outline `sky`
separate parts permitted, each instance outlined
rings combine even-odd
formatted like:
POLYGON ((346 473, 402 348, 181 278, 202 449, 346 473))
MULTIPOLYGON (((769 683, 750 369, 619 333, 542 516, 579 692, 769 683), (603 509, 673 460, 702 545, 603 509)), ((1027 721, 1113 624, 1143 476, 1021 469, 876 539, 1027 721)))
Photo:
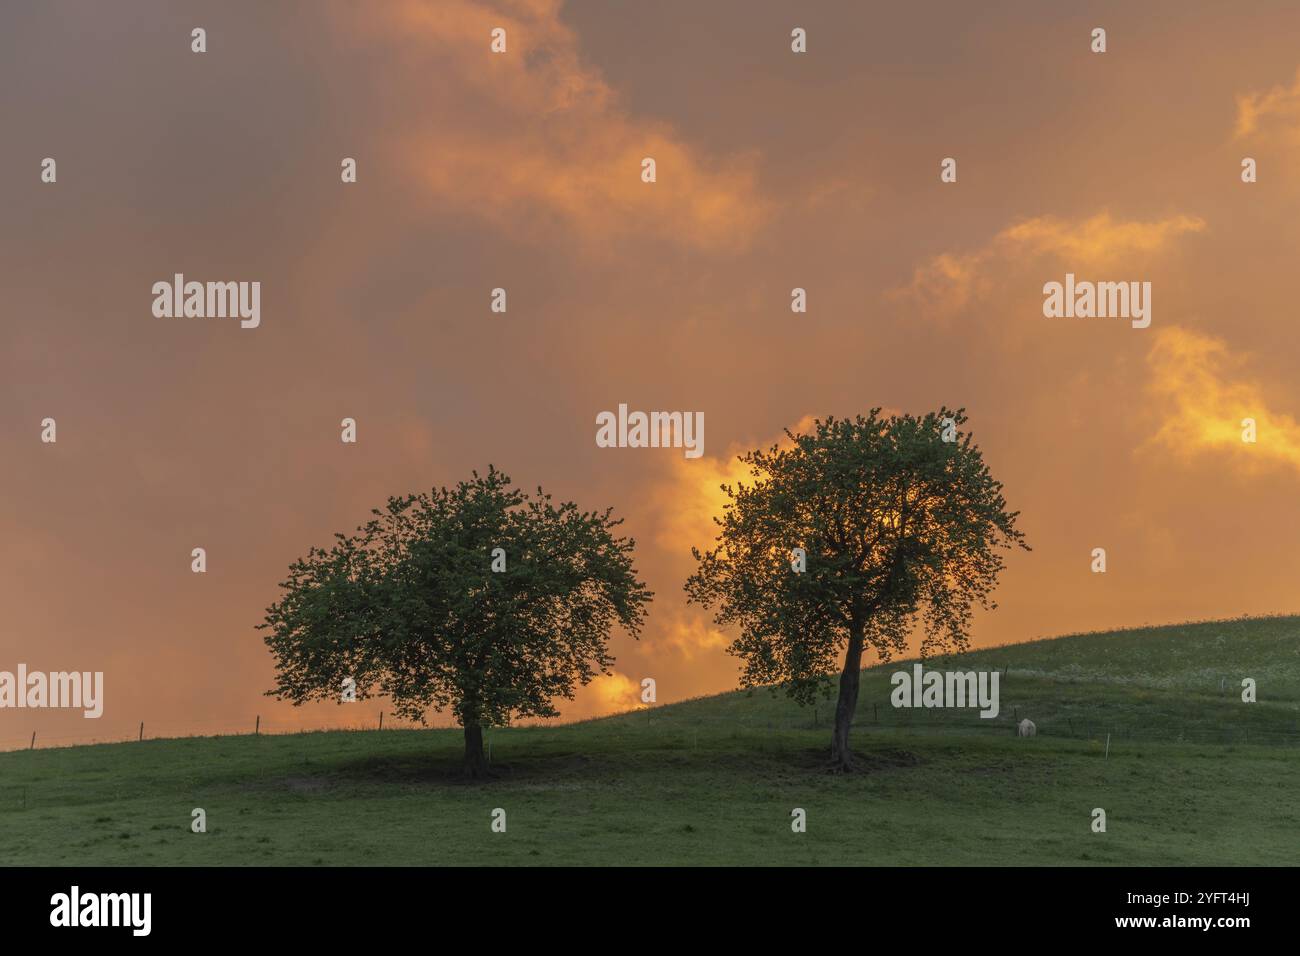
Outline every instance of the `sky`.
POLYGON ((738 668, 710 614, 684 602, 691 547, 711 543, 722 483, 743 475, 734 457, 819 416, 961 407, 1033 551, 1010 553, 994 610, 977 615, 971 641, 978 647, 1081 631, 1297 610, 1300 467, 1294 253, 1300 240, 1300 7, 1285 2, 1040 4, 557 1, 7 3, 0 11, 0 456, 1 669, 103 671, 105 713, 0 709, 0 747, 146 735, 371 725, 383 701, 293 707, 267 698, 274 666, 257 627, 293 560, 361 523, 390 496, 451 484, 493 464, 523 486, 621 516, 655 600, 640 641, 614 634, 615 669, 562 709, 572 719, 636 707, 641 679, 655 678, 659 704, 736 688, 738 668), (704 455, 688 460, 679 449, 597 448, 596 414, 618 408, 704 412, 704 455), (199 281, 260 281, 261 322, 155 316, 151 286, 178 273, 199 281), (1151 322, 1044 316, 1044 285, 1065 279, 1151 283, 1151 322), (491 289, 507 289, 507 312, 491 312, 491 289), (357 443, 339 441, 345 417, 357 421, 357 443), (807 312, 791 312, 792 289, 806 289, 807 312), (207 572, 190 571, 194 547, 206 549, 207 572), (792 29, 806 30, 807 53, 791 51, 792 29), (343 158, 356 159, 356 183, 341 182, 343 158), (1093 548, 1106 549, 1107 573, 1092 572, 1093 548), (506 29, 506 52, 490 50, 493 28, 506 29), (943 159, 956 159, 956 182, 940 181, 943 159), (43 419, 56 420, 57 442, 41 441, 43 419), (1256 420, 1256 442, 1242 442, 1242 419, 1256 420), (43 159, 56 160, 56 182, 42 182, 43 159), (206 52, 191 50, 194 28, 206 30, 206 52))

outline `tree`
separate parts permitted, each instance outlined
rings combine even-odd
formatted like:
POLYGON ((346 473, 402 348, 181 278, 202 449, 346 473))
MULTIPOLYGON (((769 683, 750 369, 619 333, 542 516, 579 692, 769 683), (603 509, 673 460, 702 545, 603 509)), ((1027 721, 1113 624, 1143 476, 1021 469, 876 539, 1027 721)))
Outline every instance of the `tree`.
POLYGON ((924 624, 920 654, 967 649, 972 606, 997 607, 988 600, 1003 566, 1002 550, 1025 545, 1000 490, 968 434, 958 431, 967 420, 963 410, 882 418, 877 407, 866 418, 816 420, 810 434, 787 434, 791 445, 741 455, 755 482, 721 486, 726 498, 713 550, 692 549, 699 566, 685 584, 689 602, 716 608, 718 625, 739 625, 739 635, 727 650, 743 660, 742 686, 780 684, 800 703, 809 704, 834 671, 842 653, 831 755, 834 770, 852 770, 849 734, 857 703, 863 650, 870 646, 884 662, 903 650, 919 616, 924 624), (801 570, 796 547, 806 552, 806 570, 801 570))
POLYGON ((265 639, 276 660, 277 686, 267 694, 296 703, 339 698, 340 688, 351 677, 358 701, 378 693, 392 699, 397 715, 424 723, 426 711, 449 708, 464 729, 466 770, 472 776, 487 775, 482 736, 483 725, 507 725, 515 717, 557 715, 553 700, 573 697, 575 684, 584 685, 613 664, 606 642, 615 623, 637 638, 652 595, 634 575, 633 540, 614 536, 612 512, 582 512, 571 502, 556 507, 540 490, 534 499, 513 488, 508 477, 491 467, 487 475, 424 494, 393 498, 353 535, 338 534, 330 549, 314 548, 291 566, 281 599, 266 610, 265 639))

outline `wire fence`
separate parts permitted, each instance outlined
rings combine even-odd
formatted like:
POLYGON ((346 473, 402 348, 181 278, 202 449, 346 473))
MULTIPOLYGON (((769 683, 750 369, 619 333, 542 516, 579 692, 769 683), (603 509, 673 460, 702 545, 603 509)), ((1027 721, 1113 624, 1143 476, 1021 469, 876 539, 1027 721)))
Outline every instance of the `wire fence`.
POLYGON ((336 731, 452 729, 452 725, 426 725, 396 720, 382 712, 363 721, 331 722, 309 727, 299 722, 275 721, 256 715, 243 719, 220 719, 212 721, 146 721, 135 725, 132 729, 100 734, 74 733, 51 734, 39 731, 28 734, 0 738, 0 752, 82 746, 109 743, 141 742, 151 740, 257 735, 275 736, 336 731))
MULTIPOLYGON (((958 708, 902 708, 860 702, 854 722, 854 733, 876 730, 941 735, 1017 735, 1021 716, 1034 720, 1036 736, 1057 739, 1131 741, 1217 745, 1300 747, 1300 710, 1279 719, 1278 713, 1224 725, 1207 717, 1163 715, 1160 720, 1136 722, 1105 713, 1104 708, 1078 715, 1034 714, 1014 704, 994 718, 979 718, 973 710, 958 708)), ((104 734, 34 732, 29 735, 0 738, 0 752, 154 740, 257 735, 278 736, 336 731, 399 730, 460 730, 460 725, 449 722, 424 724, 396 720, 381 710, 357 719, 306 726, 300 721, 272 720, 255 714, 244 718, 203 721, 143 721, 130 729, 104 734)), ((636 715, 651 724, 739 731, 785 731, 830 730, 833 711, 831 704, 805 707, 792 716, 771 717, 761 714, 703 714, 690 710, 650 706, 610 717, 636 715)), ((602 718, 523 720, 510 725, 514 728, 559 728, 602 718)))

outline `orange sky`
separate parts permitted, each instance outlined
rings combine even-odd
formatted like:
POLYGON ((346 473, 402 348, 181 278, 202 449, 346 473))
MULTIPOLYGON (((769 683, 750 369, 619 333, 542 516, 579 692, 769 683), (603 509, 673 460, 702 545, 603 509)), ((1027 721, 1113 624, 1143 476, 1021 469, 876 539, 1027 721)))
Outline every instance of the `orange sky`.
POLYGON ((1300 440, 1294 257, 1300 234, 1300 9, 1289 3, 916 4, 664 3, 551 2, 100 4, 87 2, 9 5, 0 14, 0 259, 6 303, 0 329, 0 450, 3 460, 0 669, 105 671, 105 714, 0 710, 0 747, 93 738, 222 731, 371 722, 382 703, 296 709, 265 699, 273 664, 255 628, 292 559, 363 521, 387 496, 453 482, 492 462, 524 486, 623 514, 655 601, 641 642, 615 637, 618 674, 583 692, 566 714, 583 716, 629 705, 642 677, 655 677, 661 702, 734 688, 737 668, 707 614, 686 606, 681 588, 738 451, 769 443, 808 416, 961 406, 1034 551, 1011 554, 995 612, 977 618, 976 645, 1090 629, 1295 610, 1300 440), (151 284, 179 272, 196 279, 261 281, 262 325, 153 317, 151 284), (705 454, 595 447, 595 414, 618 407, 705 412, 705 454), (1044 318, 1042 285, 1070 272, 1082 279, 1152 282, 1154 321, 1044 318), (341 418, 358 420, 359 444, 339 443, 341 418), (359 182, 339 183, 342 157, 357 158, 359 182), (492 27, 507 28, 507 54, 488 52, 492 27), (508 289, 508 313, 489 312, 490 289, 508 289), (209 572, 190 573, 191 548, 207 548, 209 572), (939 162, 957 158, 958 183, 939 183, 939 162), (808 313, 790 313, 791 288, 807 288, 808 313), (808 54, 789 52, 794 26, 808 30, 808 54), (1092 548, 1107 548, 1108 573, 1089 572, 1092 548), (192 27, 208 30, 208 53, 190 52, 192 27), (38 440, 45 416, 58 420, 58 444, 38 440), (1108 29, 1108 52, 1089 52, 1094 26, 1108 29), (1258 160, 1259 182, 1240 182, 1244 156, 1258 160), (1258 443, 1239 441, 1243 417, 1258 421, 1258 443), (642 157, 657 159, 657 183, 640 182, 642 157), (45 156, 58 160, 57 184, 39 181, 45 156))

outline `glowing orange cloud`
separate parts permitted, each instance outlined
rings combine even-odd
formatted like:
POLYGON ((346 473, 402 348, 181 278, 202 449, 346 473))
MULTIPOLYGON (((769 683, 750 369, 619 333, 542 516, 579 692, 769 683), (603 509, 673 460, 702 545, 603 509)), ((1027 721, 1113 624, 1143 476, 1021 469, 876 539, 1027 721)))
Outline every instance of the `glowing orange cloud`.
POLYGON ((1295 81, 1289 86, 1279 85, 1266 92, 1253 92, 1237 96, 1237 115, 1234 133, 1237 138, 1243 138, 1258 134, 1275 133, 1285 140, 1293 142, 1300 140, 1300 69, 1298 69, 1295 81))
MULTIPOLYGON (((694 460, 671 458, 667 478, 655 489, 656 509, 659 517, 656 541, 667 552, 684 555, 689 563, 691 547, 707 548, 713 544, 718 529, 713 519, 720 515, 728 498, 721 486, 753 481, 749 468, 738 457, 758 447, 788 447, 791 443, 783 431, 778 437, 752 445, 733 443, 718 458, 706 455, 694 460)), ((797 435, 812 428, 815 416, 805 415, 789 430, 797 435)))
POLYGON ((641 692, 640 684, 625 674, 616 671, 595 678, 588 687, 584 697, 590 701, 592 712, 601 715, 622 712, 643 707, 640 696, 641 692))
POLYGON ((1283 464, 1300 470, 1300 425, 1293 416, 1272 409, 1260 384, 1245 377, 1245 360, 1232 355, 1223 339, 1176 327, 1167 327, 1157 332, 1148 357, 1151 378, 1149 387, 1166 416, 1152 442, 1185 459, 1204 452, 1215 452, 1247 470, 1264 463, 1283 464), (1254 443, 1243 441, 1243 419, 1254 419, 1257 437, 1254 443))
POLYGON ((978 301, 986 300, 1008 268, 1030 257, 1049 256, 1066 261, 1072 269, 1105 268, 1122 262, 1132 256, 1159 253, 1181 234, 1203 231, 1207 226, 1202 219, 1181 215, 1149 222, 1115 219, 1106 210, 1089 218, 1070 221, 1051 216, 1036 217, 1013 224, 999 232, 984 248, 965 254, 942 253, 916 268, 911 284, 892 293, 893 298, 909 298, 919 303, 925 312, 939 317, 960 312, 978 301))
MULTIPOLYGON (((558 219, 592 250, 619 236, 666 239, 711 251, 743 250, 768 217, 771 205, 759 194, 753 156, 709 157, 683 141, 669 124, 630 116, 599 72, 581 62, 576 34, 559 19, 559 2, 539 0, 498 4, 499 12, 466 2, 408 0, 379 8, 381 26, 349 25, 359 31, 380 32, 379 42, 395 50, 392 71, 427 91, 427 111, 396 144, 396 159, 437 201, 464 209, 513 234, 539 232, 558 219), (656 161, 656 182, 641 182, 641 163, 648 156, 656 161), (505 29, 506 52, 490 52, 491 32, 505 29)), ((360 17, 374 19, 377 10, 365 8, 360 17)))
MULTIPOLYGON (((779 436, 753 444, 733 443, 718 457, 706 455, 694 460, 668 458, 668 473, 652 492, 651 503, 656 530, 654 542, 669 558, 665 565, 676 580, 683 580, 696 569, 690 548, 708 549, 714 545, 717 533, 714 517, 720 517, 728 498, 721 486, 754 481, 749 469, 737 456, 759 447, 790 446, 790 439, 782 432, 779 436)), ((731 637, 715 626, 707 613, 695 607, 674 606, 666 602, 655 610, 657 617, 655 643, 669 647, 687 660, 720 654, 731 642, 731 637)), ((796 434, 811 430, 815 416, 806 415, 789 429, 796 434)))
POLYGON ((1013 225, 999 234, 996 241, 1007 246, 1011 252, 1052 255, 1089 266, 1108 265, 1136 254, 1153 253, 1163 250, 1172 239, 1184 233, 1204 231, 1206 223, 1201 219, 1182 215, 1150 222, 1115 220, 1105 211, 1088 219, 1071 222, 1050 216, 1038 217, 1013 225))

